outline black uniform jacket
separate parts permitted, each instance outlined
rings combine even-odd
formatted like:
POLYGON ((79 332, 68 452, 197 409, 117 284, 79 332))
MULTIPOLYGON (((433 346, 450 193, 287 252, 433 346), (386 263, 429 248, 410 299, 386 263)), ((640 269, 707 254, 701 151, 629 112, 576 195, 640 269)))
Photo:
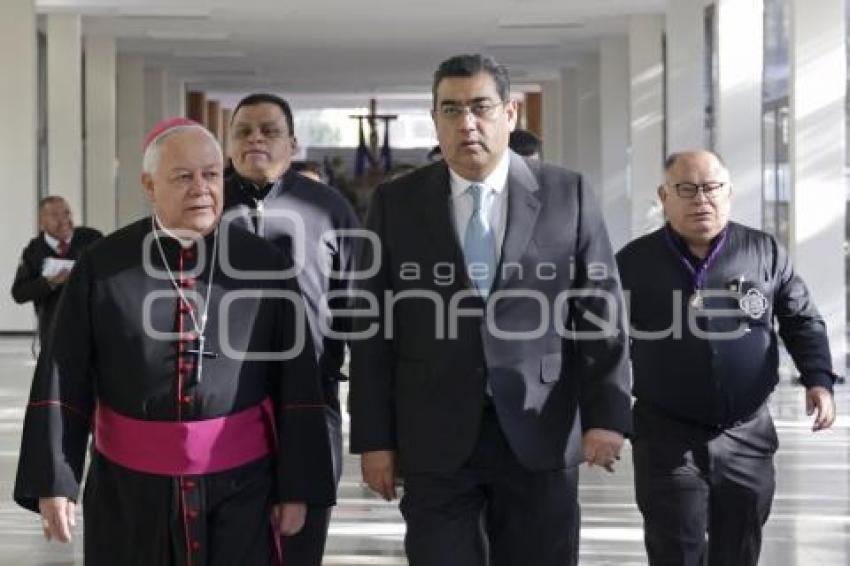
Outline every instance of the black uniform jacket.
POLYGON ((693 276, 683 261, 699 267, 700 261, 691 255, 683 241, 668 225, 625 246, 616 256, 631 318, 631 354, 634 379, 634 393, 638 400, 675 417, 712 426, 729 426, 752 415, 764 403, 778 381, 778 344, 775 324, 807 387, 821 385, 831 390, 834 378, 825 325, 800 277, 795 274, 786 252, 771 235, 731 222, 715 243, 716 253, 707 270, 699 301, 694 300, 693 276))

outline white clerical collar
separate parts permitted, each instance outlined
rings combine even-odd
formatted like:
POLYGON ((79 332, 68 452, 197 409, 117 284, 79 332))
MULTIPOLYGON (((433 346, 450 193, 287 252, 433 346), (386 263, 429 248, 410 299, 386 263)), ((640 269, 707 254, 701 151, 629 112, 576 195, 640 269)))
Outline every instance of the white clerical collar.
MULTIPOLYGON (((58 251, 60 240, 52 236, 46 232, 44 232, 43 235, 46 242, 54 251, 58 251)), ((70 245, 70 243, 73 238, 73 232, 72 230, 70 237, 64 242, 68 245, 70 245)))
POLYGON ((169 237, 175 239, 179 243, 181 247, 186 248, 190 248, 195 244, 195 240, 191 238, 182 238, 177 235, 172 231, 166 227, 164 225, 156 213, 154 216, 157 227, 169 237))
MULTIPOLYGON (((479 183, 484 185, 494 191, 498 194, 503 192, 507 184, 510 161, 510 152, 506 147, 499 162, 492 172, 479 183)), ((449 167, 452 198, 455 198, 466 192, 470 185, 476 182, 463 177, 449 167)))

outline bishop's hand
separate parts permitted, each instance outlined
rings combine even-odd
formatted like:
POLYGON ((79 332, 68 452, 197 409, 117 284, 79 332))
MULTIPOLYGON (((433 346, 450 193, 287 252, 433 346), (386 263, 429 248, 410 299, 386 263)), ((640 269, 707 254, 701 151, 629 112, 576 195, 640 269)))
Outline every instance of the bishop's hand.
POLYGON ((48 497, 39 499, 39 509, 42 519, 42 525, 45 538, 49 541, 53 539, 66 543, 72 541, 71 528, 76 525, 75 514, 75 503, 67 498, 61 497, 48 497))

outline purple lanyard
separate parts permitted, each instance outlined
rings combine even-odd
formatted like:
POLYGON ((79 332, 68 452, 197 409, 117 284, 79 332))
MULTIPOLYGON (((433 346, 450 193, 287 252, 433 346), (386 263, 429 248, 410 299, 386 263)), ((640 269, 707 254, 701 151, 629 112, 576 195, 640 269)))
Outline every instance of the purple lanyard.
POLYGON ((669 247, 680 260, 691 275, 693 290, 696 291, 702 289, 706 278, 708 269, 725 244, 727 231, 724 227, 719 238, 712 247, 704 261, 702 261, 698 268, 694 267, 682 251, 677 247, 670 234, 671 229, 669 225, 665 225, 664 230, 665 239, 669 247))

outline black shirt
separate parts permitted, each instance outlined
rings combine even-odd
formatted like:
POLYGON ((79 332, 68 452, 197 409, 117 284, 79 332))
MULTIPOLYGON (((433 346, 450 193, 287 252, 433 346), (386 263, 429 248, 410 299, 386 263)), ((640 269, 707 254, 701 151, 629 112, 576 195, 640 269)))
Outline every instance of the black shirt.
POLYGON ((702 280, 696 278, 704 261, 694 257, 669 225, 632 242, 616 255, 629 308, 634 394, 639 400, 675 417, 712 426, 728 426, 749 416, 765 402, 778 381, 778 342, 774 322, 807 387, 821 385, 831 390, 834 379, 825 324, 812 301, 803 280, 795 274, 786 253, 771 235, 731 222, 710 248, 702 280))

